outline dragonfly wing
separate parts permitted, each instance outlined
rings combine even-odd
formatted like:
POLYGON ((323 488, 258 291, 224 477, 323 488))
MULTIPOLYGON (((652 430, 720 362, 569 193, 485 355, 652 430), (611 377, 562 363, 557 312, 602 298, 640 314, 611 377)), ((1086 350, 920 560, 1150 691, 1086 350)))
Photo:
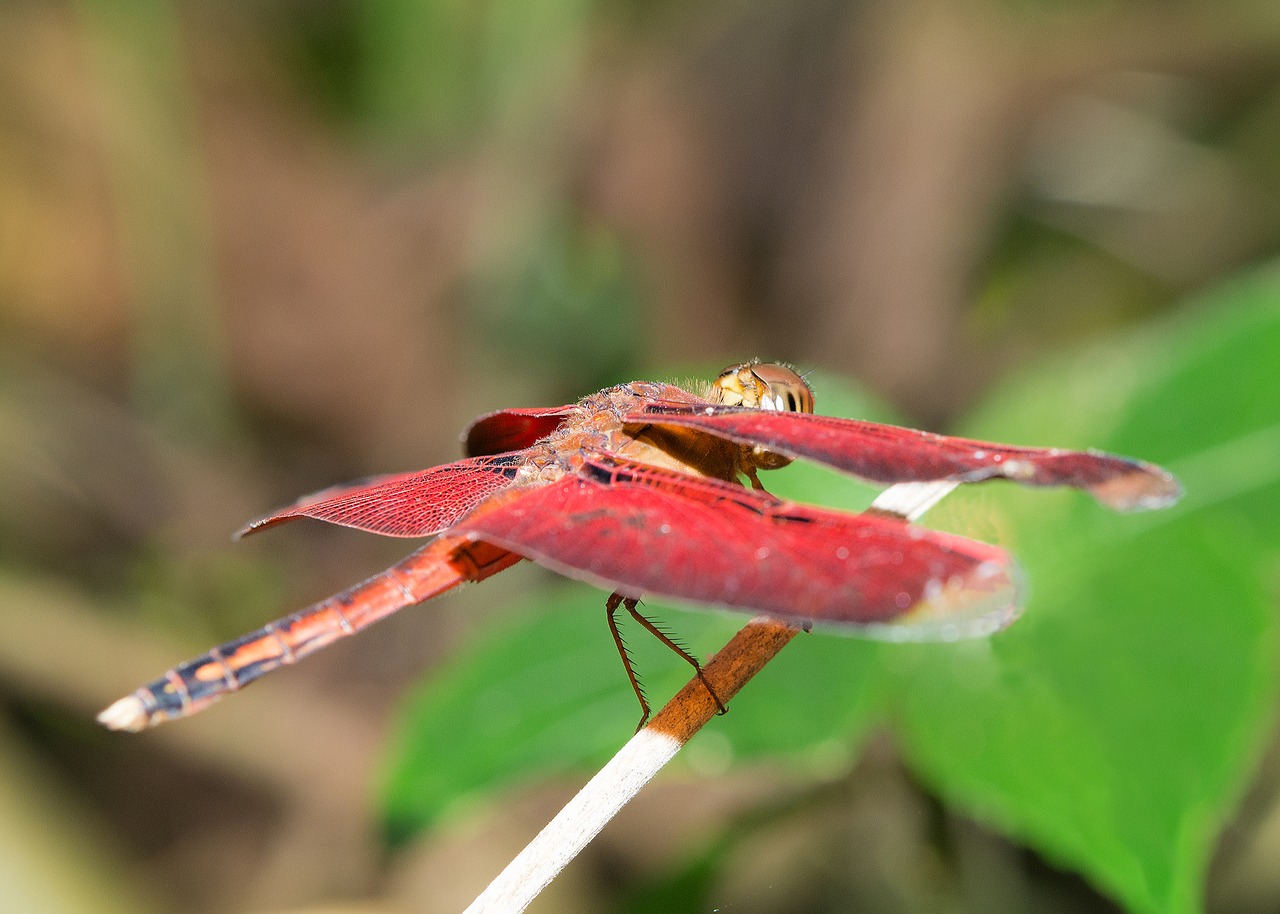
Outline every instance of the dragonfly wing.
POLYGON ((1172 474, 1153 464, 1097 451, 1080 452, 1053 448, 1026 448, 960 438, 876 423, 809 414, 725 407, 651 403, 624 418, 628 424, 671 425, 696 429, 743 444, 756 445, 787 457, 811 460, 876 483, 951 481, 965 483, 1003 477, 1022 484, 1041 486, 1069 486, 1086 490, 1106 506, 1123 511, 1168 507, 1182 495, 1182 488, 1172 474))
POLYGON ((497 454, 528 448, 540 439, 556 431, 576 407, 570 405, 557 407, 505 409, 484 415, 473 421, 463 434, 464 453, 469 457, 497 454))
POLYGON ((410 537, 433 535, 451 525, 486 498, 511 485, 523 463, 523 454, 513 453, 464 460, 416 472, 375 477, 315 493, 286 508, 252 522, 236 533, 237 538, 302 517, 309 517, 384 535, 410 537))
POLYGON ((557 571, 635 597, 647 595, 761 612, 797 622, 818 621, 854 626, 878 637, 944 639, 989 633, 1011 622, 1019 610, 1018 572, 1011 558, 997 547, 917 527, 893 517, 845 514, 782 500, 718 480, 698 478, 600 455, 589 459, 579 474, 469 516, 449 530, 449 535, 464 534, 515 552, 557 571))

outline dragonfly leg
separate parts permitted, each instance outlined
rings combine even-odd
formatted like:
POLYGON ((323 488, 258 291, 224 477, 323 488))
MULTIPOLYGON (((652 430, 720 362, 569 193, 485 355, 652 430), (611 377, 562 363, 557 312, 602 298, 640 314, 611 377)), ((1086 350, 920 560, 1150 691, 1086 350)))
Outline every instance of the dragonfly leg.
POLYGON ((635 673, 629 652, 625 645, 617 625, 616 614, 617 609, 626 599, 620 594, 615 592, 608 599, 606 603, 607 617, 609 627, 629 680, 642 709, 642 716, 636 730, 637 732, 644 727, 650 717, 651 711, 642 687, 635 673))
POLYGON ((622 646, 614 616, 619 605, 623 605, 635 620, 666 646, 680 656, 693 667, 697 678, 701 681, 718 708, 718 714, 727 713, 727 708, 720 699, 707 679, 699 662, 681 645, 637 610, 638 600, 613 593, 606 604, 609 614, 609 621, 630 679, 640 698, 644 714, 640 724, 641 728, 648 721, 649 707, 641 693, 628 656, 622 646))
POLYGON ((719 698, 706 676, 699 662, 681 645, 660 629, 636 609, 638 601, 634 599, 628 599, 623 602, 632 617, 669 648, 678 654, 692 666, 698 679, 702 682, 718 709, 717 714, 722 715, 726 713, 728 709, 719 698))

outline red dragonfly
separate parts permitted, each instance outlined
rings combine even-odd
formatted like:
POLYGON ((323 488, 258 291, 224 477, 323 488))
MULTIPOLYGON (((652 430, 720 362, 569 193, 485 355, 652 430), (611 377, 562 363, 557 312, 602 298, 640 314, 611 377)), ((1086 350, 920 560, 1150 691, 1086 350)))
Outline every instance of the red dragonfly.
POLYGON ((957 485, 1002 477, 1024 485, 1081 487, 1112 510, 1160 509, 1175 502, 1182 492, 1173 475, 1149 463, 1099 452, 1016 447, 950 437, 881 424, 814 415, 812 390, 799 374, 782 365, 755 362, 729 367, 699 394, 668 384, 638 381, 606 389, 563 407, 501 410, 478 418, 465 433, 466 459, 417 472, 385 476, 324 490, 244 527, 238 537, 305 516, 390 536, 435 538, 403 561, 356 586, 179 665, 103 711, 98 719, 108 728, 134 731, 201 710, 219 698, 403 608, 505 569, 524 558, 613 592, 606 603, 609 624, 647 720, 648 710, 618 636, 615 614, 621 606, 702 672, 696 661, 635 611, 641 594, 752 611, 803 626, 827 622, 891 639, 952 639, 989 633, 1010 624, 1020 609, 1017 565, 995 546, 917 526, 910 522, 957 485), (864 512, 855 515, 783 500, 766 493, 756 474, 800 457, 876 483, 893 484, 864 512))

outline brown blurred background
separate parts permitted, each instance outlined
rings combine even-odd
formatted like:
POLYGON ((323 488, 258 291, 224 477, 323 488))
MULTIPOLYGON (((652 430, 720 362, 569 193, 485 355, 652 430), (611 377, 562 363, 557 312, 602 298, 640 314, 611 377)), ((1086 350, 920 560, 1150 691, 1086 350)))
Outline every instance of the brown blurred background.
MULTIPOLYGON (((478 3, 388 0, 149 5, 83 0, 77 3, 12 2, 0 7, 0 854, 38 889, 13 911, 414 911, 459 909, 565 797, 561 787, 476 811, 393 856, 379 850, 370 799, 393 703, 484 609, 529 579, 514 578, 355 638, 194 724, 123 740, 97 732, 90 713, 177 660, 362 578, 407 551, 405 545, 321 528, 230 546, 226 534, 261 511, 337 480, 453 460, 467 419, 498 406, 560 403, 659 366, 712 368, 755 355, 856 376, 913 421, 943 429, 1003 373, 1056 348, 1141 322, 1196 289, 1280 250, 1280 11, 1270 2, 987 2, 478 3)), ((697 818, 727 814, 771 781, 737 776, 715 790, 660 784, 556 886, 545 910, 599 910, 610 890, 687 838, 697 818)), ((887 746, 876 745, 861 766, 840 827, 891 848, 861 878, 886 911, 934 910, 916 877, 932 801, 912 785, 887 746)), ((1041 866, 1043 910, 1106 909, 1078 879, 1041 866)), ((964 823, 983 848, 1000 840, 964 823)))

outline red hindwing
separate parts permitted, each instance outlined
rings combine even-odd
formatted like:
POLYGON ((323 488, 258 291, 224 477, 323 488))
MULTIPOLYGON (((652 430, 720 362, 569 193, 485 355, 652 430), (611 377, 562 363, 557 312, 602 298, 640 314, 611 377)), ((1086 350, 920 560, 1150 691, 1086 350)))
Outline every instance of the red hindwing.
POLYGON ((469 457, 498 454, 527 448, 558 429, 576 408, 571 405, 557 407, 504 409, 484 415, 474 420, 463 434, 464 453, 469 457))

